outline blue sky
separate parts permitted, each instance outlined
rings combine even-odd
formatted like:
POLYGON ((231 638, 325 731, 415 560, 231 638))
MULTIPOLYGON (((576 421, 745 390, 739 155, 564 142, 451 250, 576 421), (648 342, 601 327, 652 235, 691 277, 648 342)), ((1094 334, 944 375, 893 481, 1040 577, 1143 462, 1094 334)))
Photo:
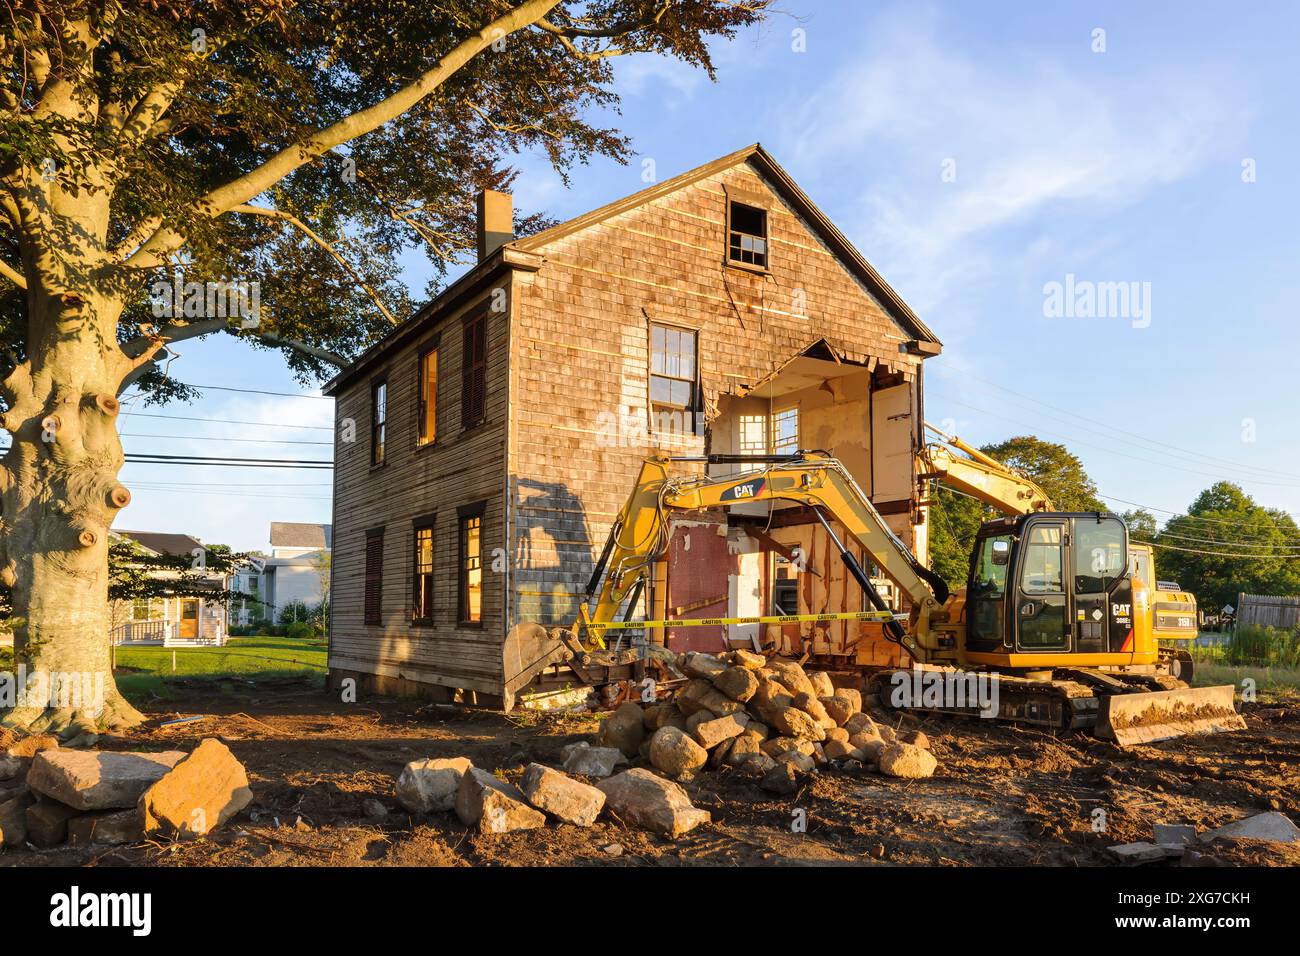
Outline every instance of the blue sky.
MULTIPOLYGON (((1300 433, 1292 392, 1300 351, 1292 300, 1300 256, 1296 45, 1300 8, 1284 3, 1251 4, 1248 16, 1210 3, 877 3, 781 0, 782 14, 715 50, 719 81, 662 58, 618 62, 623 128, 639 154, 628 167, 602 160, 574 171, 569 188, 538 156, 519 156, 516 207, 566 218, 643 187, 641 161, 650 158, 663 179, 752 142, 761 141, 944 341, 944 353, 926 364, 927 417, 979 443, 1027 433, 1063 442, 1076 452, 1117 511, 1133 502, 1177 512, 1217 478, 1236 480, 1261 502, 1300 513, 1300 433), (1148 307, 1143 315, 1049 317, 1043 287, 1073 282, 1132 283, 1148 307)), ((270 520, 329 521, 328 471, 263 471, 128 464, 124 473, 136 496, 117 527, 186 532, 243 549, 265 546, 270 520)), ((225 425, 123 416, 123 433, 185 438, 126 438, 127 450, 275 458, 328 458, 333 405, 327 400, 211 391, 206 402, 161 411, 262 424, 225 425)), ((298 393, 279 357, 224 339, 184 343, 171 372, 188 383, 298 393)), ((410 255, 409 285, 422 290, 427 271, 410 255)))

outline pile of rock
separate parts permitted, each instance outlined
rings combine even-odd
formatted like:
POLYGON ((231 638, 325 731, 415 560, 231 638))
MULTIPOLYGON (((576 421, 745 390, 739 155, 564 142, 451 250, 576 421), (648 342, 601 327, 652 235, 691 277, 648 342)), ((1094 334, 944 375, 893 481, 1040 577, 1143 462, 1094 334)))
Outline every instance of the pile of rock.
POLYGON ((188 838, 205 835, 244 808, 252 799, 245 769, 222 742, 206 738, 191 752, 138 753, 62 749, 55 738, 32 736, 16 742, 0 759, 0 849, 28 844, 44 849, 64 844, 118 844, 138 842, 147 838, 188 838))
POLYGON ((395 783, 397 800, 411 813, 453 812, 466 827, 480 832, 496 834, 545 827, 548 819, 583 827, 592 826, 604 811, 620 819, 674 838, 711 819, 708 812, 694 807, 680 785, 641 768, 610 776, 618 762, 583 743, 566 749, 566 764, 581 767, 574 772, 599 779, 594 787, 560 770, 537 763, 528 764, 519 786, 473 765, 468 758, 432 758, 408 763, 395 783))
POLYGON ((737 649, 719 656, 690 652, 678 658, 678 667, 689 679, 670 700, 646 705, 626 703, 604 721, 592 751, 613 750, 629 760, 639 758, 674 780, 683 780, 706 768, 731 767, 761 779, 765 788, 782 794, 798 787, 799 775, 819 767, 836 766, 847 770, 872 769, 893 777, 929 778, 938 766, 924 734, 918 732, 903 741, 888 725, 878 724, 864 710, 859 690, 834 686, 827 672, 806 672, 799 664, 737 649))

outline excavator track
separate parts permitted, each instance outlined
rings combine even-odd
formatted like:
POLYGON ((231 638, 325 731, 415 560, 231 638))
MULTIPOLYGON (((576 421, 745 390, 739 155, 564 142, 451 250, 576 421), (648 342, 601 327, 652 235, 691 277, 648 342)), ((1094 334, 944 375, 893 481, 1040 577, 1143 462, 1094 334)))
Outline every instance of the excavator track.
POLYGON ((902 706, 895 702, 894 689, 899 680, 912 681, 912 670, 888 670, 875 673, 868 680, 868 693, 874 693, 886 709, 973 717, 1040 727, 1055 732, 1085 731, 1127 747, 1195 733, 1216 733, 1245 728, 1244 720, 1234 711, 1231 686, 1193 688, 1171 673, 1163 660, 1162 667, 1151 673, 1066 668, 1053 670, 1051 680, 990 672, 982 676, 997 678, 996 714, 987 717, 977 705, 959 706, 928 705, 902 706))

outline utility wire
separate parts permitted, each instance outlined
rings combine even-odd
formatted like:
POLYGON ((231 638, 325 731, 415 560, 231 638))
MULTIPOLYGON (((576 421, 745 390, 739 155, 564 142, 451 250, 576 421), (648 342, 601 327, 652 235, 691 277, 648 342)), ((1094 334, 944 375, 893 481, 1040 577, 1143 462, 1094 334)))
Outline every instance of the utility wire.
MULTIPOLYGON (((1148 444, 1157 446, 1214 462, 1242 467, 1232 460, 1197 452, 1150 438, 1145 435, 1118 428, 1112 424, 1084 416, 1070 410, 1064 409, 992 381, 987 380, 963 371, 959 373, 955 370, 939 368, 937 373, 946 377, 959 375, 964 379, 973 380, 1079 420, 1099 425, 1108 431, 1130 436, 1148 444)), ((1253 466, 1243 466, 1247 468, 1272 473, 1279 476, 1296 478, 1300 476, 1271 469, 1253 466)), ((1075 424, 1061 419, 1053 419, 1066 424, 1075 424)))
POLYGON ((155 413, 133 412, 126 412, 123 417, 141 417, 172 420, 203 422, 245 426, 289 428, 330 431, 334 430, 332 426, 320 426, 293 424, 245 421, 191 416, 167 415, 155 413))

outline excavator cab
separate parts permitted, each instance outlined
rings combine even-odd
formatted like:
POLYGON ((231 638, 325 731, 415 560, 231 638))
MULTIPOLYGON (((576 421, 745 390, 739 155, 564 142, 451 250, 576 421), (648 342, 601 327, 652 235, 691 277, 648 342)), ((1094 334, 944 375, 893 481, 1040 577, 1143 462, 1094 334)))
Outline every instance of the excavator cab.
POLYGON ((1127 530, 1122 520, 1113 514, 1040 512, 985 522, 975 540, 967 587, 967 656, 972 662, 1010 668, 1044 669, 1059 666, 1131 666, 1155 663, 1157 650, 1142 613, 1134 614, 1135 605, 1146 605, 1145 585, 1129 573, 1127 530))

